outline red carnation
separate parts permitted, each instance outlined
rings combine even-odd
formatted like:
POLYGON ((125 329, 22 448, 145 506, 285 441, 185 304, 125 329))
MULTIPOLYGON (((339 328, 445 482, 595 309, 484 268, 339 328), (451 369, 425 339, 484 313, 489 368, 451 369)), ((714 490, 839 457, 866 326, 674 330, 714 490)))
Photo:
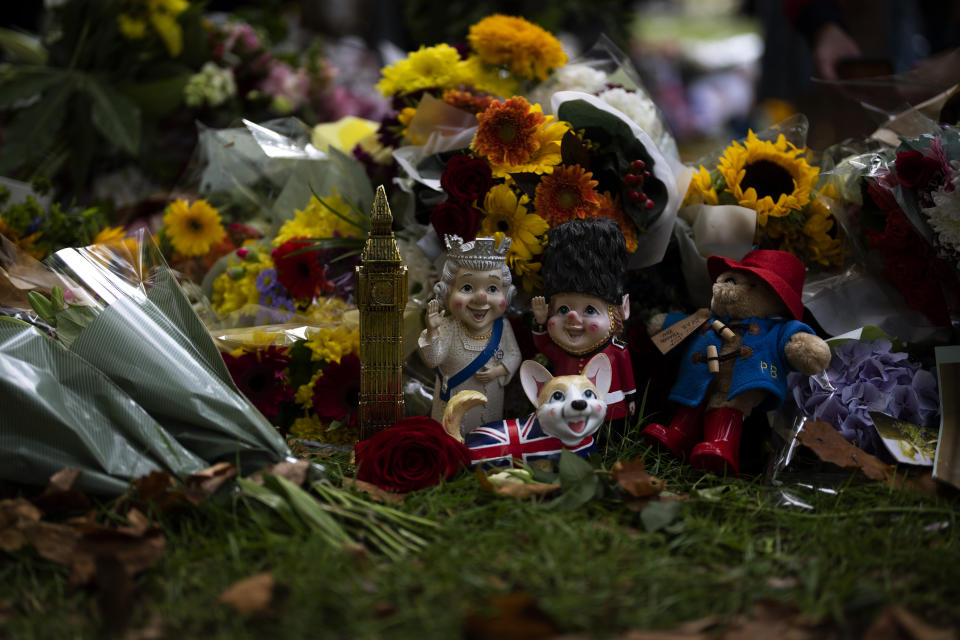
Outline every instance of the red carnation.
POLYGON ((466 446, 446 433, 440 423, 425 415, 400 419, 393 427, 381 431, 369 439, 358 442, 355 446, 355 455, 357 467, 357 478, 386 490, 405 493, 435 485, 442 479, 449 479, 461 470, 470 466, 471 462, 469 451, 466 446))
POLYGON ((285 347, 271 346, 235 356, 228 353, 222 355, 232 378, 239 389, 267 419, 273 419, 278 415, 283 404, 294 400, 294 390, 288 383, 286 372, 290 360, 285 347))
POLYGON ((314 411, 320 419, 327 421, 337 421, 343 423, 348 429, 356 429, 358 422, 359 400, 361 380, 361 364, 357 355, 351 353, 342 357, 339 364, 331 362, 324 367, 321 375, 315 382, 312 399, 314 411))
POLYGON ((470 241, 474 239, 480 227, 482 213, 466 200, 450 199, 437 206, 430 214, 430 221, 441 240, 448 235, 457 235, 465 241, 470 241))
POLYGON ((908 187, 919 188, 925 187, 929 182, 940 170, 940 163, 936 158, 928 156, 917 150, 910 150, 897 153, 896 160, 896 172, 900 183, 908 187))
POLYGON ((441 185, 443 189, 451 198, 472 201, 482 198, 493 185, 493 180, 491 168, 485 160, 464 155, 456 155, 449 160, 441 177, 441 185))
POLYGON ((332 284, 327 282, 325 266, 318 260, 318 252, 314 250, 304 250, 314 246, 311 242, 301 239, 290 239, 274 250, 271 255, 274 261, 278 280, 285 287, 292 298, 311 298, 319 292, 332 290, 332 284))

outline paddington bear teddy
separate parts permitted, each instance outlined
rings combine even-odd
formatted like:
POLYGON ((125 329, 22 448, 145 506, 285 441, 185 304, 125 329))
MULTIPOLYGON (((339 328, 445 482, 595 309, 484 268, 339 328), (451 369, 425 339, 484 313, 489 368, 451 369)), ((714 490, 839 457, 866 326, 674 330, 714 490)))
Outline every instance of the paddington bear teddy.
POLYGON ((707 267, 712 283, 711 308, 689 316, 682 314, 658 314, 648 322, 648 331, 662 351, 678 343, 687 349, 669 398, 679 406, 668 425, 651 423, 642 432, 645 439, 681 458, 686 458, 692 466, 719 474, 726 472, 739 476, 739 447, 744 417, 757 407, 767 410, 780 406, 785 396, 787 375, 792 369, 810 375, 824 371, 830 360, 829 346, 801 321, 803 309, 801 296, 806 270, 800 260, 788 252, 769 250, 754 250, 738 261, 715 255, 707 258, 707 267))

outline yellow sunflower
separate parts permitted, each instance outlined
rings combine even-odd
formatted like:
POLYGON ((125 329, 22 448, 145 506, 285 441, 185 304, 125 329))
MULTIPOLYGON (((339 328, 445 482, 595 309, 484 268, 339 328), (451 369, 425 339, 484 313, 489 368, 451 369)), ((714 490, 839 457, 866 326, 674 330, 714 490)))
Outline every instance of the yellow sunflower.
POLYGON ((765 227, 768 217, 781 217, 800 210, 808 204, 819 171, 817 167, 809 165, 802 156, 806 152, 787 142, 782 133, 775 142, 759 140, 751 130, 744 145, 736 141, 725 149, 717 168, 726 182, 726 189, 741 206, 753 209, 757 212, 758 226, 765 227))
POLYGON ((702 204, 715 205, 719 204, 718 195, 712 181, 712 177, 708 170, 701 165, 697 173, 693 175, 682 206, 697 204, 702 204))
POLYGON ((803 225, 802 230, 807 239, 807 252, 809 260, 826 266, 839 266, 843 258, 843 244, 838 235, 838 230, 834 230, 836 222, 825 199, 834 199, 838 196, 834 185, 830 184, 821 190, 817 197, 809 204, 807 218, 803 225))
POLYGON ((494 14, 483 19, 470 27, 468 41, 472 48, 485 63, 492 65, 505 65, 513 74, 529 79, 546 80, 551 70, 566 64, 567 57, 559 40, 542 28, 522 18, 498 14, 494 14))
POLYGON ((168 206, 163 218, 164 228, 176 252, 188 257, 205 255, 215 243, 220 242, 226 235, 219 212, 203 199, 196 200, 191 206, 186 200, 178 199, 168 206))
POLYGON ((552 227, 569 220, 577 218, 581 219, 596 217, 600 202, 600 194, 596 191, 597 181, 593 179, 593 175, 578 165, 558 167, 549 175, 542 178, 535 191, 534 202, 536 212, 544 218, 552 227))
POLYGON ((547 222, 537 214, 528 212, 529 199, 525 196, 518 197, 508 184, 500 184, 491 188, 484 200, 484 217, 481 223, 480 232, 481 236, 492 236, 498 232, 510 237, 512 241, 508 253, 527 261, 542 253, 545 240, 544 236, 549 229, 547 222))

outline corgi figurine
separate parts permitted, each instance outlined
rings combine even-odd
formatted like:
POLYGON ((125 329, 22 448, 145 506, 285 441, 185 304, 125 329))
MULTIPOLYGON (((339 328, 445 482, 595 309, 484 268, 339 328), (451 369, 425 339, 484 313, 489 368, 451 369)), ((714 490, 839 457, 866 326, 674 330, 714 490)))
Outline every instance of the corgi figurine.
POLYGON ((605 420, 607 405, 605 398, 611 383, 612 374, 610 360, 602 352, 590 360, 580 375, 554 376, 540 364, 532 360, 524 361, 520 368, 520 380, 526 396, 536 408, 535 412, 524 418, 492 422, 473 429, 463 438, 460 433, 460 421, 466 411, 487 401, 483 394, 475 391, 462 391, 452 397, 444 411, 442 423, 446 432, 466 445, 470 451, 472 464, 510 465, 517 461, 526 464, 543 459, 557 460, 564 448, 585 457, 595 450, 594 434, 605 420))

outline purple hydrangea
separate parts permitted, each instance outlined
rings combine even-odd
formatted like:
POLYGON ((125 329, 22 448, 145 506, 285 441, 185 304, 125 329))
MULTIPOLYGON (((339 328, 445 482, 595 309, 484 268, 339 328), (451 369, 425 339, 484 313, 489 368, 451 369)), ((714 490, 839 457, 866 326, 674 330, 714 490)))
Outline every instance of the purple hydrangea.
POLYGON ((877 412, 924 427, 933 427, 939 418, 939 404, 936 378, 931 372, 910 361, 906 353, 892 351, 892 343, 884 338, 871 342, 852 340, 842 343, 833 350, 831 362, 823 373, 814 377, 792 372, 788 377, 788 387, 797 406, 806 416, 831 423, 847 440, 869 453, 878 453, 882 447, 868 412, 877 412))

